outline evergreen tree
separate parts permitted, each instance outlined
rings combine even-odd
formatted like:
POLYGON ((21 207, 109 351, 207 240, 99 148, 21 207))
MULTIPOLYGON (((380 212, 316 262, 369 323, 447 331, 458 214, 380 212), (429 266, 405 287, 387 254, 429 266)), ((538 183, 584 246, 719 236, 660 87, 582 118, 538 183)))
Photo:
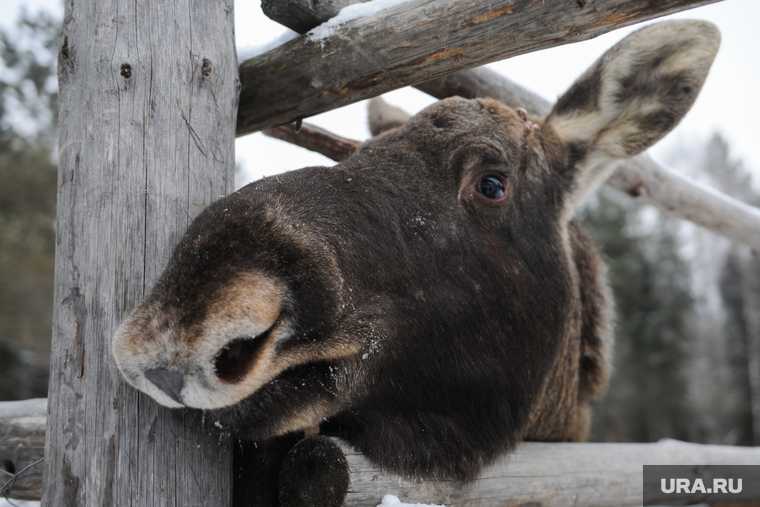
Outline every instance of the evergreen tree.
POLYGON ((616 299, 616 339, 613 372, 607 396, 595 406, 595 426, 592 437, 596 440, 623 441, 655 441, 664 437, 688 439, 691 413, 686 400, 686 384, 682 370, 682 361, 688 344, 687 321, 693 302, 690 290, 689 267, 679 253, 679 222, 650 209, 645 212, 630 204, 622 204, 606 189, 600 194, 596 204, 587 208, 584 222, 595 238, 609 267, 608 277, 616 299))
MULTIPOLYGON (((727 411, 729 442, 741 445, 760 445, 760 259, 744 245, 731 244, 723 258, 719 284, 725 316, 725 325, 722 339, 730 367, 731 376, 727 388, 737 400, 727 411)), ((729 144, 723 137, 716 133, 711 138, 706 148, 701 170, 723 191, 748 204, 756 206, 760 205, 760 195, 755 188, 751 173, 744 168, 742 162, 731 159, 729 144)))

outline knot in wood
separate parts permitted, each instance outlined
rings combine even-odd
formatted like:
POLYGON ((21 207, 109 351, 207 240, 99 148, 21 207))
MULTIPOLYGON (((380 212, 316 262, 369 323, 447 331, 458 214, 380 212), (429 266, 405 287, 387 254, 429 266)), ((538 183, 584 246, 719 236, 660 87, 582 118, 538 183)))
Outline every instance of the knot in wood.
POLYGON ((130 78, 132 74, 131 67, 128 63, 123 63, 121 67, 120 73, 123 78, 128 79, 130 78))
POLYGON ((205 58, 203 60, 202 71, 202 76, 207 77, 211 74, 212 70, 211 63, 209 59, 205 58))

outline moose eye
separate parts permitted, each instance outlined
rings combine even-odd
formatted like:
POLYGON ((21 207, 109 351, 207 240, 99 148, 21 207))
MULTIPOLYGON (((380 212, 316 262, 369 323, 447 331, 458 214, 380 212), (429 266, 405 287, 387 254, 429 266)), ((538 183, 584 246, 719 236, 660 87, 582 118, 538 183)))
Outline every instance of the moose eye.
POLYGON ((495 200, 502 198, 506 193, 504 181, 499 176, 493 175, 485 175, 476 183, 475 187, 476 191, 488 199, 495 200))

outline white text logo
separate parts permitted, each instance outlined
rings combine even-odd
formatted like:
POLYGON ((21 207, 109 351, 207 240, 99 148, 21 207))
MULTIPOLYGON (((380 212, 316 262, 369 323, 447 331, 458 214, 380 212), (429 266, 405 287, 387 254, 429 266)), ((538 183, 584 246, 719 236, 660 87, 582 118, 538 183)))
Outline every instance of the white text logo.
POLYGON ((736 480, 736 487, 734 487, 734 479, 724 479, 714 478, 712 488, 706 488, 701 478, 696 479, 692 485, 689 479, 669 479, 669 485, 667 484, 668 479, 661 479, 661 492, 666 493, 738 493, 742 491, 742 478, 736 480))

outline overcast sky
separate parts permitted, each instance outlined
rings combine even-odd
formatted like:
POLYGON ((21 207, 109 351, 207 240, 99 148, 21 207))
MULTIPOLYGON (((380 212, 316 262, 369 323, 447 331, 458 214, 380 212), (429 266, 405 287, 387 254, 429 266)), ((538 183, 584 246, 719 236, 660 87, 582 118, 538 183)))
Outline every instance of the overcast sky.
MULTIPOLYGON (((734 156, 741 159, 760 178, 760 142, 757 125, 760 114, 760 30, 756 27, 760 16, 760 0, 726 0, 718 3, 683 12, 671 17, 710 20, 720 28, 722 35, 721 49, 696 104, 679 126, 650 151, 659 161, 673 144, 695 145, 717 131, 728 139, 734 156)), ((553 101, 602 53, 635 28, 625 28, 590 40, 509 59, 489 66, 494 70, 553 101)), ((239 139, 236 146, 238 161, 245 170, 244 180, 250 181, 266 174, 271 174, 308 165, 329 164, 334 163, 321 156, 259 134, 255 134, 239 139)), ((264 16, 258 0, 235 0, 237 46, 260 45, 278 37, 285 29, 264 16)), ((345 136, 356 139, 369 138, 364 103, 359 103, 306 120, 345 136)), ((413 113, 432 103, 433 99, 413 89, 408 88, 387 94, 386 99, 413 113)), ((4 0, 4 4, 17 11, 22 4, 33 11, 44 7, 62 16, 62 4, 57 0, 4 0)), ((4 16, 1 23, 7 26, 16 16, 4 16)))

